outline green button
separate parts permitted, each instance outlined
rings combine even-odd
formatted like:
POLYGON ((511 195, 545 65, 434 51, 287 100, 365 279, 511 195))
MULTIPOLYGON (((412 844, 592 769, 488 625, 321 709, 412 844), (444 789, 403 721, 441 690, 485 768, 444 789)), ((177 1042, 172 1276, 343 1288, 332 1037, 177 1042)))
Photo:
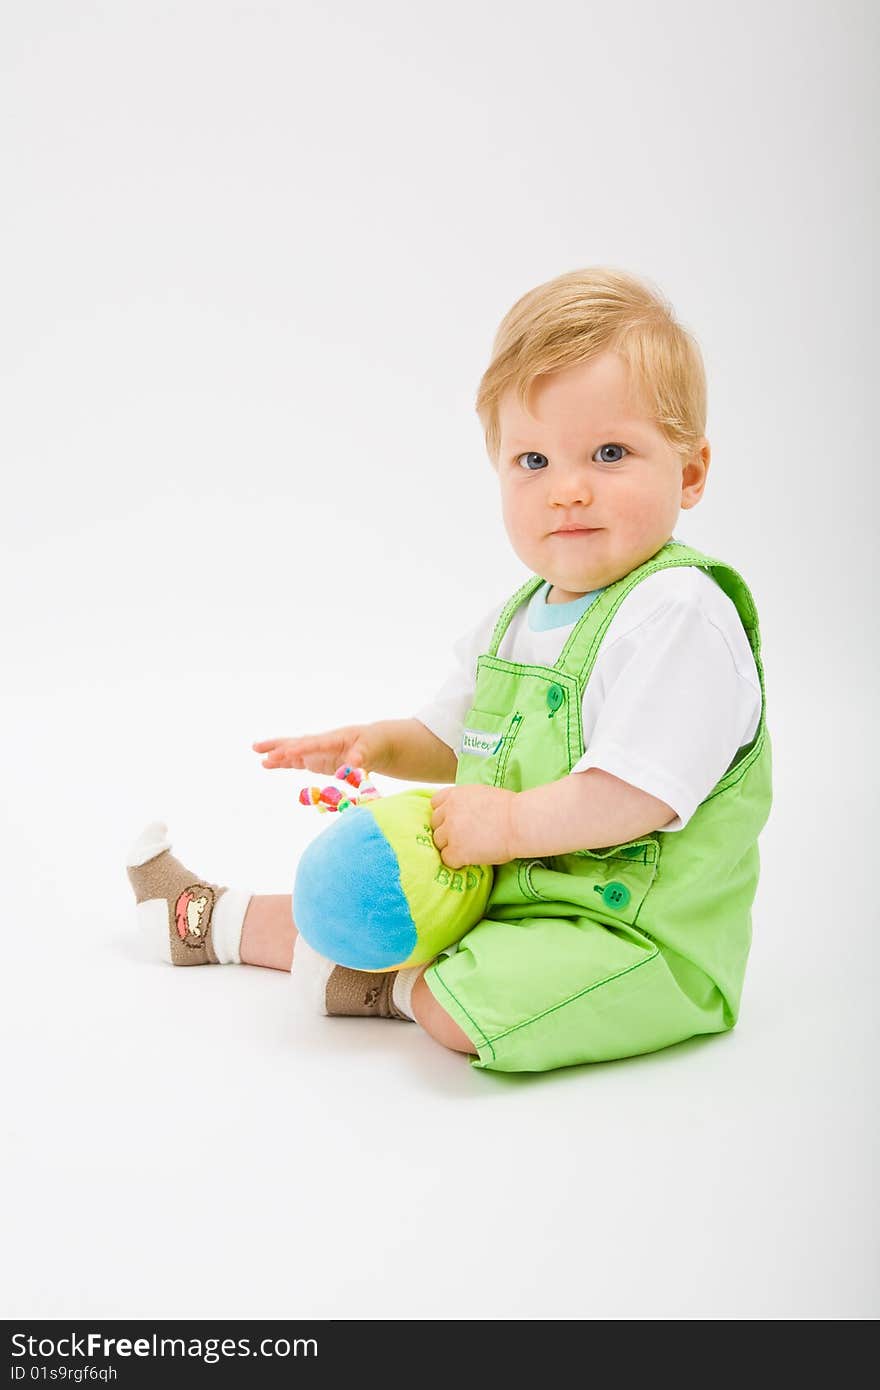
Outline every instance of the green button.
POLYGON ((612 881, 606 885, 602 893, 603 901, 610 907, 616 909, 624 909, 630 901, 631 895, 627 887, 620 882, 612 881))
POLYGON ((546 700, 549 708, 554 713, 560 708, 564 701, 564 691, 560 685, 554 683, 549 686, 547 693, 546 700))

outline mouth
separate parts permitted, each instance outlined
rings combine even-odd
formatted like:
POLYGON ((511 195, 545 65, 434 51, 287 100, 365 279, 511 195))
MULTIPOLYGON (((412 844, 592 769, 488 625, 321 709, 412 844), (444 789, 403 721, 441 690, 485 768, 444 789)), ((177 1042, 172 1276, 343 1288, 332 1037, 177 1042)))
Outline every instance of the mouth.
POLYGON ((597 533, 602 528, 589 528, 577 526, 578 527, 567 527, 558 529, 551 533, 554 535, 588 535, 597 533))

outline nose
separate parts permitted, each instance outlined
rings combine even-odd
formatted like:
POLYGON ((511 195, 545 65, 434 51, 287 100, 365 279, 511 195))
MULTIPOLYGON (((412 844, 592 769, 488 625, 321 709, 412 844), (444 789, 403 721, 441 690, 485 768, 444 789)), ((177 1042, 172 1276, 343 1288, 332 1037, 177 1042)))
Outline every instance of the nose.
POLYGON ((556 468, 553 472, 549 501, 551 505, 567 508, 580 505, 585 507, 593 501, 593 492, 586 470, 582 467, 571 467, 566 469, 556 468))

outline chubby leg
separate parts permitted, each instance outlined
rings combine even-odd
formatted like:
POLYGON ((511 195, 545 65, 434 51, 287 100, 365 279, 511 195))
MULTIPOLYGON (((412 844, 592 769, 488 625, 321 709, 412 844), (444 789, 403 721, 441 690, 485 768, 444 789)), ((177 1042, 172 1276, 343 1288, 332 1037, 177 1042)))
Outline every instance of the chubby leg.
POLYGON ((476 1055, 477 1051, 473 1043, 437 1001, 425 982, 424 969, 413 986, 411 998, 412 1007, 415 1019, 429 1035, 448 1049, 476 1055))
MULTIPOLYGON (((153 822, 143 831, 130 852, 126 865, 144 927, 154 934, 162 954, 172 964, 242 963, 296 973, 296 944, 298 940, 290 894, 252 895, 220 886, 201 879, 172 856, 165 823, 153 822)), ((333 965, 306 948, 314 989, 324 1012, 414 1019, 434 1039, 452 1050, 474 1053, 475 1049, 461 1029, 439 1005, 423 981, 425 966, 416 978, 410 971, 381 973, 361 972, 333 965)))
MULTIPOLYGON (((295 944, 297 933, 293 919, 290 895, 253 896, 246 915, 241 940, 241 959, 243 963, 266 966, 289 971, 295 964, 295 944)), ((476 1055, 476 1047, 438 1002, 424 982, 424 969, 413 985, 411 1003, 414 1019, 433 1039, 449 1049, 476 1055)))
POLYGON ((167 824, 156 820, 145 827, 131 849, 126 862, 128 877, 135 894, 139 923, 155 942, 161 955, 173 965, 245 963, 289 971, 297 932, 293 920, 290 894, 256 896, 213 883, 188 869, 172 855, 167 824))
MULTIPOLYGON (((292 914, 291 895, 258 896, 252 898, 245 918, 241 941, 241 959, 243 963, 266 966, 288 971, 295 966, 295 944, 297 933, 292 914)), ((476 1047, 438 1002, 424 982, 424 969, 413 985, 411 1003, 415 1020, 433 1039, 449 1049, 476 1055, 476 1047)))
POLYGON ((243 923, 240 948, 241 963, 291 971, 297 933, 292 913, 292 899, 290 894, 282 895, 256 895, 251 898, 243 923))

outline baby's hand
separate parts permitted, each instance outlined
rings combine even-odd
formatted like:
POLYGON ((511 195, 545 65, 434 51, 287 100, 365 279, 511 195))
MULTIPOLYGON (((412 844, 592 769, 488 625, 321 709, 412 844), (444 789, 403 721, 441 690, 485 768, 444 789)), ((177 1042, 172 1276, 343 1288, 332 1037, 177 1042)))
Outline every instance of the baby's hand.
POLYGON ((431 797, 431 824, 434 842, 445 866, 456 869, 472 864, 500 865, 512 859, 512 816, 517 794, 505 789, 476 784, 444 786, 431 797))
POLYGON ((280 768, 305 769, 332 776, 340 766, 347 764, 369 770, 379 768, 385 759, 369 726, 347 726, 325 733, 285 739, 277 738, 252 744, 253 751, 265 754, 262 766, 269 769, 280 768))

